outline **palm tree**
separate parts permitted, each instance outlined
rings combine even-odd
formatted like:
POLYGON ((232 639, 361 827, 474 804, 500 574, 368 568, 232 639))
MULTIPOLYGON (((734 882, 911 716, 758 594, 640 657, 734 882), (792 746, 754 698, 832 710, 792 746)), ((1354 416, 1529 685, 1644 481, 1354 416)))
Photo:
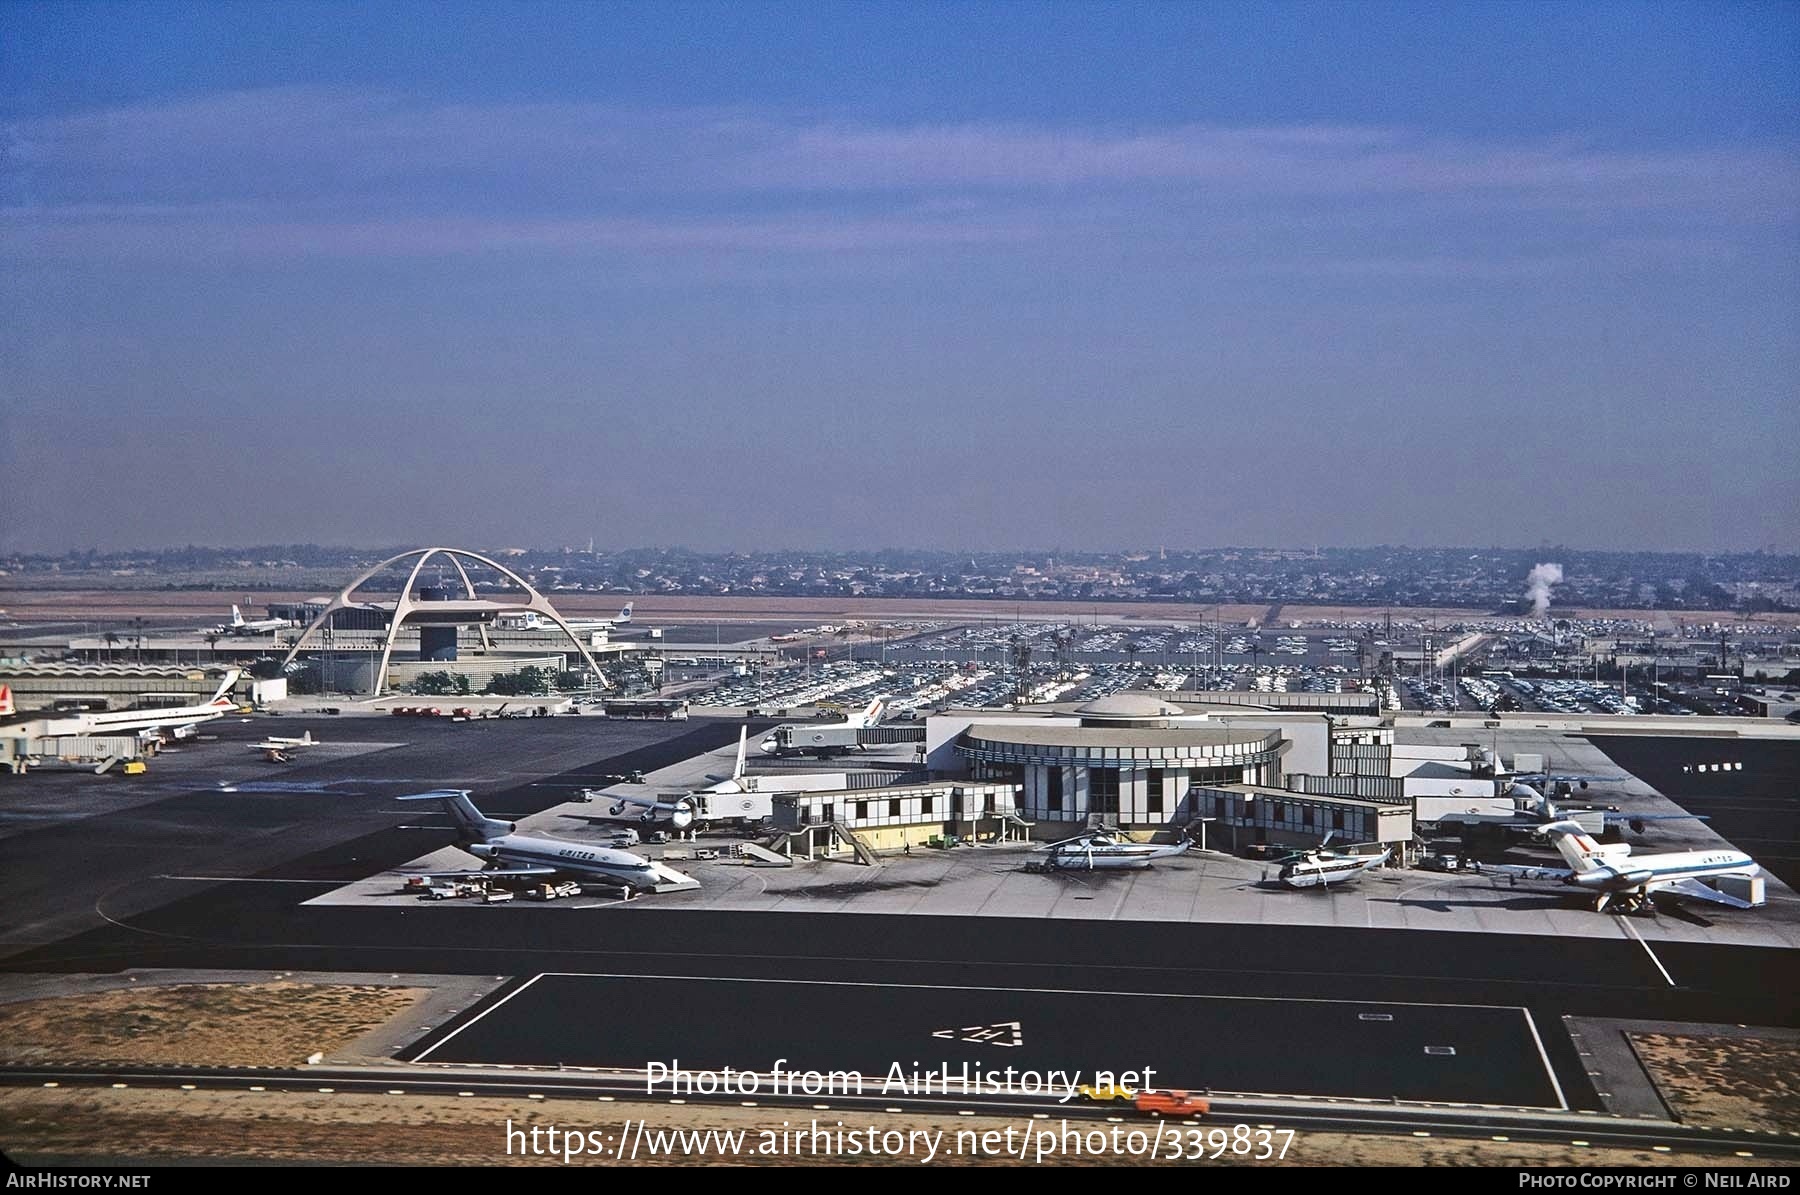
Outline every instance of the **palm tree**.
POLYGON ((216 654, 216 645, 220 637, 219 633, 213 632, 205 635, 205 641, 209 649, 209 653, 216 654))
POLYGON ((108 652, 108 658, 110 662, 112 654, 120 640, 120 636, 114 631, 108 630, 102 635, 103 641, 107 644, 108 652))

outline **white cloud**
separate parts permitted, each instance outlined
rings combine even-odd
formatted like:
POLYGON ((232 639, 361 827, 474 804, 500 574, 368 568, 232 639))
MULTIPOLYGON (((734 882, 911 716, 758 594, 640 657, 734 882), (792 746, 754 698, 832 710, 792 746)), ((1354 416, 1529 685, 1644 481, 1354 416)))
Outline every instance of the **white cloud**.
POLYGON ((582 103, 434 104, 376 92, 289 88, 219 94, 12 122, 3 129, 7 180, 0 216, 0 251, 15 253, 426 253, 543 248, 662 253, 749 250, 807 253, 857 248, 1019 243, 1045 236, 1131 235, 1148 224, 1194 228, 1223 219, 1323 218, 1341 232, 1357 204, 1408 205, 1415 220, 1522 218, 1614 222, 1611 237, 1688 238, 1795 224, 1800 160, 1793 145, 1645 149, 1597 146, 1566 138, 1529 143, 1443 138, 1408 130, 1349 126, 1097 128, 1001 124, 877 125, 744 110, 637 110, 582 103))

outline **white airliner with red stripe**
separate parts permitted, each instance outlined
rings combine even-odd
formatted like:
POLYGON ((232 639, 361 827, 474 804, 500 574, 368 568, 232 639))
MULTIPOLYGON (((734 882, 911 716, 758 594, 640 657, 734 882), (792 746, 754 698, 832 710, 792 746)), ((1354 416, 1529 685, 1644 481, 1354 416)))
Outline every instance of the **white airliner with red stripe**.
POLYGON ((37 733, 46 736, 106 734, 150 730, 174 730, 178 735, 199 723, 214 720, 235 710, 238 706, 227 696, 240 674, 240 670, 232 669, 227 672, 211 699, 204 704, 45 716, 37 733))

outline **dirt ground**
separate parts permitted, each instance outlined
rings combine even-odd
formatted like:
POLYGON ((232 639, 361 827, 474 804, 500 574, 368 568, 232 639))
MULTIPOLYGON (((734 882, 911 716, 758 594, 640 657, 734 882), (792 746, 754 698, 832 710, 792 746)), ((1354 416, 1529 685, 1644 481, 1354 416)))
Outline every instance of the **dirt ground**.
MULTIPOLYGON (((634 1139, 624 1123, 642 1121, 649 1134, 672 1129, 741 1131, 747 1135, 735 1150, 715 1137, 703 1148, 638 1148, 640 1164, 852 1164, 1031 1165, 1015 1157, 973 1157, 979 1134, 1011 1128, 1058 1132, 1058 1123, 1002 1118, 647 1103, 266 1092, 60 1089, 0 1090, 0 1146, 16 1161, 44 1157, 145 1163, 216 1160, 413 1165, 566 1165, 561 1155, 529 1154, 532 1126, 578 1132, 604 1134, 608 1156, 577 1155, 569 1165, 616 1165, 620 1141, 634 1139), (845 1132, 941 1131, 945 1136, 934 1158, 917 1141, 880 1156, 816 1153, 779 1133, 807 1129, 815 1118, 834 1132, 840 1119, 845 1132), (957 1132, 976 1133, 958 1153, 957 1132), (508 1142, 507 1125, 526 1134, 508 1142)), ((1379 1137, 1301 1132, 1280 1162, 1232 1157, 1192 1161, 1192 1165, 1468 1166, 1755 1165, 1754 1159, 1509 1142, 1379 1137)), ((1169 1159, 1135 1158, 1108 1150, 1097 1154, 1046 1157, 1050 1165, 1169 1165, 1169 1159)), ((1149 1121, 1118 1126, 1085 1120, 1077 1126, 1084 1133, 1146 1127, 1149 1121)))
MULTIPOLYGON (((1028 620, 1090 620, 1095 614, 1118 621, 1184 621, 1200 625, 1220 618, 1228 627, 1263 617, 1267 604, 1212 605, 1175 602, 1118 603, 1066 601, 1027 602, 927 599, 663 596, 634 596, 637 623, 730 621, 776 623, 863 620, 970 620, 1023 617, 1028 620)), ((244 603, 246 594, 234 589, 168 591, 116 590, 29 590, 0 588, 0 605, 11 618, 25 623, 67 620, 119 620, 139 616, 155 621, 193 621, 196 627, 216 620, 229 603, 244 603)), ((1330 619, 1365 620, 1380 617, 1389 607, 1284 605, 1280 608, 1279 621, 1330 619)), ((1800 613, 1749 615, 1728 611, 1681 611, 1675 616, 1688 623, 1755 621, 1772 627, 1800 625, 1800 613)), ((616 612, 622 595, 557 593, 554 600, 559 610, 577 616, 602 616, 616 612)), ((1458 608, 1392 608, 1397 618, 1451 621, 1483 617, 1487 611, 1458 608)), ((1651 618, 1652 611, 1557 608, 1560 617, 1651 618)), ((259 612, 262 603, 302 601, 319 591, 255 593, 251 605, 259 612)))
POLYGON ((1783 1132, 1800 1131, 1800 1041, 1714 1036, 1689 1036, 1665 1034, 1629 1034, 1630 1040, 1668 1105, 1681 1121, 1689 1124, 1783 1132))
POLYGON ((274 1066, 299 1066, 314 1052, 331 1053, 414 1006, 425 993, 424 989, 277 982, 258 984, 201 984, 113 991, 0 1005, 0 1061, 13 1064, 96 1063, 274 1066))

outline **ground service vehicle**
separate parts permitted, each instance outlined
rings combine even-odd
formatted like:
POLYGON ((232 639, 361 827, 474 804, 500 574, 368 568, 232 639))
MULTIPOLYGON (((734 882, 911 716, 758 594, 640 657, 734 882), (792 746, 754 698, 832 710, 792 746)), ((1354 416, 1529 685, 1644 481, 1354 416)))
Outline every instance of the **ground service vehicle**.
POLYGON ((1209 1100, 1185 1091, 1168 1090, 1140 1092, 1136 1097, 1135 1104, 1137 1111, 1166 1116, 1197 1117, 1207 1115, 1210 1110, 1209 1100))

